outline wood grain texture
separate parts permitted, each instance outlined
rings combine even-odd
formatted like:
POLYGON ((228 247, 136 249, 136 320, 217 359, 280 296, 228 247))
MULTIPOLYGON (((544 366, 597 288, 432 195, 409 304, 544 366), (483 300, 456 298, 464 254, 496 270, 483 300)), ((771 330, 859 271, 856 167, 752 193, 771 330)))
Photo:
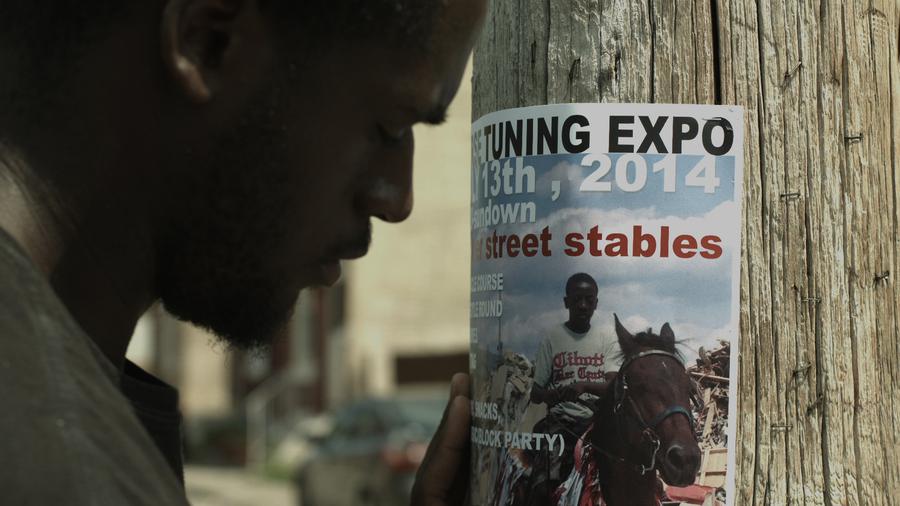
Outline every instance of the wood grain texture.
POLYGON ((895 285, 900 274, 900 0, 492 0, 485 32, 475 53, 473 117, 509 107, 566 102, 654 102, 739 104, 745 108, 745 182, 741 292, 740 396, 737 421, 737 505, 863 505, 900 504, 900 293, 895 285))

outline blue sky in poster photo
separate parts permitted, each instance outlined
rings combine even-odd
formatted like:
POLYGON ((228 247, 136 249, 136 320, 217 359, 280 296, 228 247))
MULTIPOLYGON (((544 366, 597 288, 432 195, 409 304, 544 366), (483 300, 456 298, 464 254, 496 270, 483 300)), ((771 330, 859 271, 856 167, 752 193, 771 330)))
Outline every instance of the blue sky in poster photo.
MULTIPOLYGON (((511 234, 539 233, 544 227, 550 227, 552 256, 546 258, 541 256, 474 260, 473 274, 502 272, 504 276, 502 319, 486 318, 472 320, 483 346, 494 349, 499 330, 506 350, 514 350, 532 358, 548 327, 557 325, 568 318, 563 303, 565 281, 574 272, 586 272, 596 279, 599 286, 598 307, 591 324, 613 335, 613 312, 634 332, 652 327, 656 332, 666 321, 671 324, 677 338, 684 341, 684 352, 688 359, 696 357, 698 348, 717 346, 717 339, 728 339, 737 332, 731 327, 732 303, 733 263, 734 255, 739 255, 740 221, 734 197, 734 156, 716 158, 716 175, 720 182, 713 193, 706 193, 702 187, 686 185, 687 176, 700 160, 700 156, 678 156, 675 173, 676 192, 663 192, 663 173, 652 171, 653 165, 663 159, 662 155, 645 155, 648 169, 646 185, 640 191, 625 192, 612 185, 612 192, 579 192, 582 181, 597 167, 581 167, 582 155, 526 157, 525 164, 535 168, 536 178, 535 193, 491 198, 491 205, 518 202, 534 202, 537 211, 535 223, 490 226, 473 231, 473 244, 486 233, 511 234), (574 231, 585 235, 595 225, 604 236, 617 231, 629 237, 635 224, 659 238, 661 227, 670 227, 670 243, 679 234, 689 234, 699 238, 714 234, 722 239, 723 254, 714 260, 696 256, 689 259, 654 256, 650 258, 591 256, 570 257, 564 254, 564 236, 574 231), (559 181, 559 199, 552 201, 553 181, 559 181)), ((611 155, 612 169, 602 181, 614 181, 617 155, 611 155)), ((498 293, 473 293, 474 301, 496 298, 498 293)), ((485 206, 488 202, 481 194, 472 207, 485 206)))

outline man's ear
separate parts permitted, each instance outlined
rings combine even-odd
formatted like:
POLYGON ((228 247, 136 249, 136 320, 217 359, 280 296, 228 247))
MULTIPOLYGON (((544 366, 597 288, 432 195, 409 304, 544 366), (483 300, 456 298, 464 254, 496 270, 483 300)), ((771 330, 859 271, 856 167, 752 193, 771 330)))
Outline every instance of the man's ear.
POLYGON ((228 64, 238 50, 239 44, 256 38, 242 32, 252 29, 254 24, 251 19, 256 13, 255 3, 248 0, 169 0, 165 5, 161 22, 161 46, 163 62, 179 89, 191 100, 198 103, 208 102, 221 88, 223 79, 228 72, 228 64))

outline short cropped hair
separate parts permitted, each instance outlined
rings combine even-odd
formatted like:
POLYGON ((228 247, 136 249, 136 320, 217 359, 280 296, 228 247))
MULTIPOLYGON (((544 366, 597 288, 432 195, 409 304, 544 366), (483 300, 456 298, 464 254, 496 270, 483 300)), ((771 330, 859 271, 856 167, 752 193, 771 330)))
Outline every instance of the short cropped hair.
MULTIPOLYGON (((42 109, 54 109, 54 94, 77 67, 83 54, 94 44, 102 41, 116 24, 126 20, 135 3, 124 0, 0 0, 0 141, 7 122, 31 119, 42 109)), ((413 47, 425 45, 437 14, 447 0, 255 0, 262 12, 268 15, 275 31, 297 34, 297 39, 309 46, 326 46, 337 40, 370 39, 413 47)))
MULTIPOLYGON (((15 121, 32 118, 37 109, 51 109, 55 101, 49 96, 77 66, 85 50, 106 32, 127 9, 129 2, 113 0, 0 0, 0 121, 14 116, 15 121)), ((3 120, 0 127, 6 126, 3 120)))
POLYGON ((262 8, 270 12, 273 20, 289 30, 301 33, 310 45, 326 45, 336 40, 373 39, 379 38, 387 42, 413 48, 425 46, 437 15, 448 0, 260 0, 262 8))
POLYGON ((581 272, 573 275, 567 280, 566 287, 566 294, 570 293, 570 292, 578 282, 583 282, 590 284, 596 290, 598 290, 598 286, 594 278, 588 274, 581 272))

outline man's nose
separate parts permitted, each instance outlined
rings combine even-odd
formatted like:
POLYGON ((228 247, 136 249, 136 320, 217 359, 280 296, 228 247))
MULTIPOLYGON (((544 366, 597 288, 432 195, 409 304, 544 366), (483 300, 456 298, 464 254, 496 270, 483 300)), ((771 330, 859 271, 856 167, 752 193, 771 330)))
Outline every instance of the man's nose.
POLYGON ((413 198, 411 172, 408 181, 402 182, 385 178, 378 178, 372 181, 371 185, 365 190, 364 201, 364 209, 366 214, 380 219, 389 223, 398 223, 404 221, 411 213, 413 205, 413 198))
POLYGON ((368 179, 361 192, 359 204, 362 212, 368 216, 373 216, 390 223, 402 222, 411 214, 413 206, 413 155, 414 151, 412 135, 410 132, 407 145, 380 156, 368 174, 368 179))

